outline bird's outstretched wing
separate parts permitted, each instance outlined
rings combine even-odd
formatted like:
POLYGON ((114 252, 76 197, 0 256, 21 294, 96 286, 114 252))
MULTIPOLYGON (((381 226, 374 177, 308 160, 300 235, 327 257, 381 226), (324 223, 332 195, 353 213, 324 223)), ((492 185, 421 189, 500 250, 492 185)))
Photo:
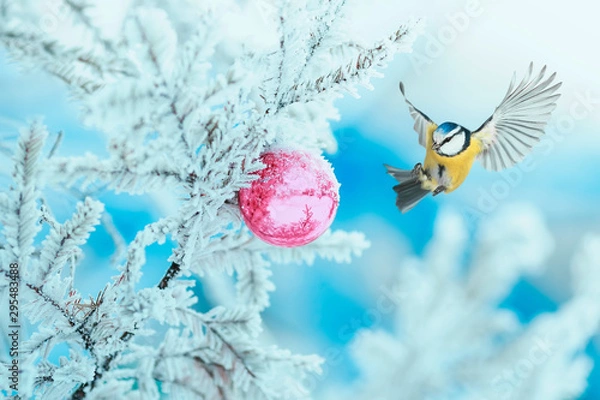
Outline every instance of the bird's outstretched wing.
POLYGON ((516 88, 516 72, 504 98, 493 114, 478 130, 474 131, 472 135, 483 143, 483 149, 478 157, 486 169, 497 171, 510 167, 520 162, 537 142, 541 139, 552 112, 556 107, 556 102, 560 95, 557 91, 563 83, 553 83, 557 73, 554 73, 545 80, 546 65, 537 75, 533 75, 533 63, 531 63, 527 74, 516 88))
POLYGON ((402 82, 400 82, 399 87, 402 94, 405 100, 409 107, 409 111, 411 115, 415 122, 414 126, 414 130, 418 133, 419 137, 419 143, 424 147, 426 147, 426 143, 428 130, 432 128, 437 130, 437 125, 426 115, 419 110, 406 98, 404 86, 402 82))

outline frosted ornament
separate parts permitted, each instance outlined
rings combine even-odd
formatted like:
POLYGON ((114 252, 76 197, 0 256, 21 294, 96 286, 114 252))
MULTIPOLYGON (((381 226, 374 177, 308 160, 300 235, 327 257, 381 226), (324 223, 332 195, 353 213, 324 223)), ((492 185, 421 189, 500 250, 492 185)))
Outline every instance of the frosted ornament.
POLYGON ((259 238, 269 244, 285 247, 296 247, 310 243, 323 234, 330 226, 335 216, 339 202, 339 184, 329 163, 320 155, 303 150, 289 149, 276 149, 265 152, 260 159, 266 167, 258 172, 259 178, 252 182, 251 187, 239 191, 239 202, 243 218, 249 229, 259 238))

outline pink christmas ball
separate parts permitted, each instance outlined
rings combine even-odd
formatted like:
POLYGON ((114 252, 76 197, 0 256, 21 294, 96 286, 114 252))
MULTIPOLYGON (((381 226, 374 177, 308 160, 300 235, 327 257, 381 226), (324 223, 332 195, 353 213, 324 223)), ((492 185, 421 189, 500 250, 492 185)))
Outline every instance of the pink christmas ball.
POLYGON ((267 166, 257 173, 260 177, 253 181, 250 188, 245 188, 239 191, 239 201, 243 218, 250 230, 261 239, 270 244, 285 247, 293 247, 305 245, 315 240, 329 228, 335 216, 339 202, 339 184, 329 163, 320 155, 301 150, 275 149, 262 154, 261 161, 267 166))

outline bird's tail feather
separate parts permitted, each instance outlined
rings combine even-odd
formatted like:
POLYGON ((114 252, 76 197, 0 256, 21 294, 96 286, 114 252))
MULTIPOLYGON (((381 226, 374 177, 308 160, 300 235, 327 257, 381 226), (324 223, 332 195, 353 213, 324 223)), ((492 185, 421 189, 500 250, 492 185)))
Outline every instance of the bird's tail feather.
POLYGON ((393 187, 394 190, 397 194, 396 204, 402 213, 404 213, 410 210, 421 200, 428 194, 431 192, 422 188, 420 178, 411 170, 403 170, 384 164, 389 174, 398 180, 399 184, 393 187))

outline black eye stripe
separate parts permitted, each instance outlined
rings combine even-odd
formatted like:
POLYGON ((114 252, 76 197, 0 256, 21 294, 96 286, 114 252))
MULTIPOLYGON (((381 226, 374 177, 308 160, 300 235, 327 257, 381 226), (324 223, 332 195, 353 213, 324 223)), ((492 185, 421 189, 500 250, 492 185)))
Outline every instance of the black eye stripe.
POLYGON ((447 157, 453 157, 459 155, 469 147, 471 142, 471 132, 463 127, 451 136, 444 138, 438 146, 438 150, 435 151, 441 155, 447 157), (464 142, 461 150, 455 153, 451 154, 447 154, 442 151, 441 147, 453 139, 458 134, 464 134, 464 142))
POLYGON ((451 136, 444 139, 440 144, 440 146, 441 146, 448 142, 457 135, 465 132, 463 130, 459 130, 458 132, 451 136))

